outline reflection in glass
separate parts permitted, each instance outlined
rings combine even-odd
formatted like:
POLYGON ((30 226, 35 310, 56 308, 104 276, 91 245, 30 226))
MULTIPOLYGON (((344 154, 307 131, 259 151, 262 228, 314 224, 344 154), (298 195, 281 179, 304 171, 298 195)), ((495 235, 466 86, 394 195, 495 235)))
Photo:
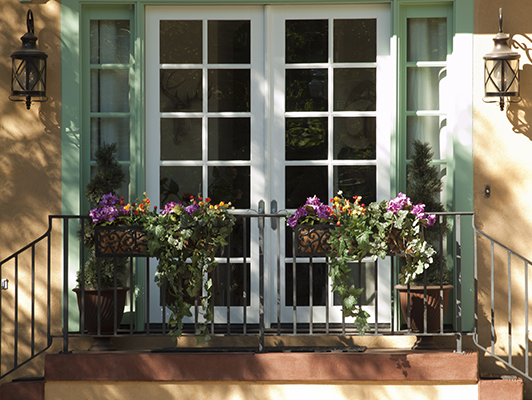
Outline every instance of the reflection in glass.
POLYGON ((365 205, 376 200, 376 166, 334 166, 334 194, 341 190, 346 198, 350 198, 356 195, 358 196, 362 196, 362 201, 365 205))
POLYGON ((309 196, 315 195, 326 203, 328 202, 328 175, 326 166, 285 166, 285 207, 288 209, 297 208, 304 204, 309 196))
POLYGON ((242 63, 246 64, 250 63, 250 21, 234 20, 232 21, 208 21, 208 63, 212 64, 233 63, 242 63))
POLYGON ((411 62, 420 61, 445 61, 447 56, 447 23, 446 18, 408 18, 407 23, 407 61, 411 62))
POLYGON ((160 112, 202 112, 202 71, 197 69, 190 70, 174 69, 165 69, 160 71, 160 112))
POLYGON ((161 131, 160 148, 161 160, 202 160, 202 122, 201 118, 161 118, 161 131))
POLYGON ((209 160, 250 160, 250 118, 209 118, 208 123, 208 156, 209 160))
POLYGON ((250 256, 251 242, 250 229, 251 223, 249 218, 237 217, 236 222, 228 239, 227 238, 228 245, 219 249, 216 254, 216 257, 246 257, 248 260, 250 256), (246 228, 244 231, 244 222, 246 224, 246 228), (244 241, 244 232, 246 240, 244 241))
POLYGON ((213 283, 213 302, 214 306, 250 306, 250 286, 251 282, 250 275, 250 264, 245 264, 246 272, 244 275, 244 264, 238 263, 231 263, 229 264, 220 262, 211 275, 213 283), (246 294, 244 297, 244 290, 246 294))
MULTIPOLYGON (((375 300, 375 282, 376 262, 362 262, 358 263, 349 263, 348 265, 351 270, 351 274, 348 286, 353 285, 357 288, 363 288, 364 290, 359 299, 361 305, 373 305, 375 300)), ((334 294, 334 305, 342 305, 341 299, 336 291, 334 294)))
MULTIPOLYGON (((325 306, 328 293, 328 273, 327 264, 323 263, 313 263, 311 272, 309 263, 298 263, 296 266, 296 306, 310 306, 310 282, 312 282, 312 306, 325 306), (312 272, 312 276, 309 274, 312 272)), ((285 293, 285 306, 293 306, 293 263, 285 264, 285 280, 286 284, 285 293)))
POLYGON ((328 109, 327 101, 328 99, 328 78, 326 69, 286 69, 286 111, 324 111, 328 109))
POLYGON ((130 52, 130 24, 129 20, 90 20, 90 64, 128 64, 130 52))
POLYGON ((300 160, 327 159, 328 139, 327 118, 285 118, 285 154, 286 160, 300 160))
POLYGON ((240 209, 246 209, 250 208, 250 168, 246 166, 227 166, 221 167, 215 166, 209 168, 208 195, 212 200, 213 203, 218 203, 223 200, 226 203, 231 202, 234 207, 240 209))
POLYGON ((115 70, 91 70, 91 112, 129 112, 129 69, 117 69, 115 70))
POLYGON ((334 71, 334 111, 376 111, 376 68, 336 68, 334 71))
POLYGON ((185 198, 187 201, 192 196, 196 196, 200 193, 202 193, 202 167, 168 166, 160 166, 160 207, 169 202, 183 202, 185 198))
POLYGON ((225 112, 229 111, 238 112, 250 112, 250 69, 237 70, 225 69, 216 70, 212 69, 208 71, 209 89, 208 112, 225 112))
POLYGON ((340 19, 334 21, 334 62, 376 62, 376 19, 340 19))
POLYGON ((287 20, 285 25, 286 43, 285 51, 287 63, 305 63, 328 62, 328 20, 287 20))
POLYGON ((160 63, 187 64, 198 64, 202 63, 202 20, 160 20, 160 63))
POLYGON ((333 149, 334 155, 334 159, 341 160, 351 160, 376 159, 376 117, 334 117, 334 145, 333 149))
POLYGON ((90 122, 91 136, 91 160, 95 161, 95 151, 104 143, 116 143, 118 148, 117 157, 119 161, 130 161, 130 123, 129 118, 97 118, 93 117, 90 122))
POLYGON ((413 153, 413 146, 412 144, 414 140, 419 140, 423 142, 428 142, 431 146, 436 158, 440 158, 440 127, 440 117, 436 116, 407 116, 407 141, 408 145, 407 152, 407 158, 411 158, 413 153))
POLYGON ((424 110, 439 110, 439 92, 440 80, 445 78, 445 70, 438 67, 422 68, 416 67, 407 69, 407 110, 411 111, 424 110))

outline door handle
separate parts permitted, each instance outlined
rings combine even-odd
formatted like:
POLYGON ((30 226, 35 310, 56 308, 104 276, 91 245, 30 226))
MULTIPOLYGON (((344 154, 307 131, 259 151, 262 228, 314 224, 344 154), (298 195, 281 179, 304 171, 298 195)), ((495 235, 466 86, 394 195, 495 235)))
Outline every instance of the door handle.
MULTIPOLYGON (((276 200, 274 199, 275 200, 271 200, 270 208, 270 212, 273 213, 277 213, 278 211, 278 205, 276 200)), ((278 219, 274 217, 272 217, 271 220, 271 228, 272 230, 276 230, 278 225, 278 219)))

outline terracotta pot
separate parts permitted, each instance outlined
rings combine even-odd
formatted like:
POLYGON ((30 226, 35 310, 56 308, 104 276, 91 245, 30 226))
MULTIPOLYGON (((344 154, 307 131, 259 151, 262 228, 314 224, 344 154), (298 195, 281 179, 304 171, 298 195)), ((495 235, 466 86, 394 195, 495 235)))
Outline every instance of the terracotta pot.
MULTIPOLYGON (((110 335, 114 334, 114 319, 115 307, 114 288, 100 289, 100 334, 105 335, 110 335)), ((98 335, 98 289, 85 289, 84 304, 84 327, 89 335, 98 335)), ((122 320, 127 292, 130 288, 117 288, 117 298, 116 311, 117 329, 122 320)), ((116 350, 110 343, 110 338, 95 338, 95 342, 89 350, 95 351, 116 350)), ((77 294, 78 307, 81 315, 82 303, 81 289, 76 288, 72 290, 77 294)))
POLYGON ((121 225, 117 226, 95 226, 95 234, 96 256, 143 256, 147 255, 147 241, 146 234, 140 226, 134 226, 121 225))
POLYGON ((297 225, 294 227, 296 234, 296 256, 325 256, 331 251, 331 246, 328 241, 330 237, 330 225, 297 225))
MULTIPOLYGON (((409 302, 410 306, 411 328, 413 333, 420 333, 424 332, 424 286, 410 286, 410 298, 409 302)), ((440 331, 440 306, 441 302, 440 291, 440 286, 427 286, 427 333, 434 333, 440 331)), ((395 288, 399 293, 400 303, 403 316, 407 321, 408 311, 408 294, 406 285, 396 285, 395 288)), ((433 344, 433 338, 429 336, 419 336, 418 341, 414 346, 415 349, 435 348, 433 344)), ((450 291, 454 287, 451 285, 443 285, 443 315, 445 318, 450 291)))

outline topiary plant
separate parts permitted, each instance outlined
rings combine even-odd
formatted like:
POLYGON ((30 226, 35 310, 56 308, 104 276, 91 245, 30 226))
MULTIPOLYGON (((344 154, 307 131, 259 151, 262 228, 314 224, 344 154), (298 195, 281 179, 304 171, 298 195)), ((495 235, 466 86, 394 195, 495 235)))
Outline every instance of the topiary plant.
MULTIPOLYGON (((439 200, 440 194, 443 186, 438 169, 432 163, 434 153, 429 143, 414 140, 413 145, 413 154, 411 162, 407 167, 407 194, 411 199, 413 203, 424 203, 426 212, 441 212, 445 211, 444 205, 439 200)), ((434 256, 434 262, 425 271, 427 278, 427 285, 439 285, 442 280, 442 276, 440 266, 440 255, 442 250, 439 242, 440 234, 445 235, 449 229, 445 218, 441 223, 438 217, 434 225, 426 228, 424 233, 426 241, 434 246, 437 252, 434 256)), ((452 273, 447 266, 443 258, 443 283, 447 284, 452 282, 452 273)), ((410 284, 417 285, 421 285, 425 282, 422 275, 417 278, 410 284)))
MULTIPOLYGON (((87 185, 85 195, 90 204, 98 204, 102 199, 104 194, 112 193, 115 194, 122 186, 125 180, 125 174, 116 157, 118 149, 116 143, 107 144, 103 143, 95 153, 97 168, 96 174, 92 176, 87 185)), ((95 255, 94 251, 95 247, 94 240, 94 227, 92 222, 85 225, 82 237, 86 248, 90 253, 89 257, 85 263, 83 281, 86 288, 94 289, 98 287, 98 268, 100 268, 100 288, 110 288, 114 287, 114 277, 116 268, 118 288, 126 286, 127 258, 116 258, 116 265, 114 258, 103 257, 98 260, 95 255)), ((80 287, 82 282, 81 270, 77 272, 77 283, 80 287)))

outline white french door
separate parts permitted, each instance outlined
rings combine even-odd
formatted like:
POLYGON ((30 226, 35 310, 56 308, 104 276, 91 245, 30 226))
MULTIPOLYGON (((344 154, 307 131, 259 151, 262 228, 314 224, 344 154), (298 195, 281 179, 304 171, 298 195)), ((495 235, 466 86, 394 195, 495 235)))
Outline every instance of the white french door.
MULTIPOLYGON (((292 210, 303 204, 308 196, 318 195, 325 203, 340 189, 348 196, 361 195, 368 202, 389 197, 390 139, 394 91, 393 69, 390 65, 390 6, 329 6, 207 6, 174 6, 148 7, 146 14, 146 180, 152 202, 160 206, 169 201, 179 201, 191 195, 200 194, 215 201, 231 201, 238 210, 257 209, 260 199, 265 201, 266 211, 292 210)), ((231 304, 230 322, 237 323, 246 317, 248 323, 258 322, 258 223, 252 219, 247 229, 249 236, 245 250, 237 244, 243 237, 243 226, 239 225, 229 261, 221 258, 215 282, 215 322, 227 322, 227 301, 231 304), (243 288, 250 292, 245 300, 240 299, 243 288)), ((293 260, 290 248, 290 232, 281 225, 281 246, 277 247, 277 232, 266 223, 265 286, 267 323, 277 321, 278 298, 281 322, 293 322, 293 260)), ((340 305, 330 292, 325 259, 314 259, 309 275, 309 260, 297 258, 295 280, 298 323, 324 322, 328 313, 331 322, 341 322, 340 305)), ((376 281, 374 263, 370 261, 361 264, 353 279, 368 288, 364 301, 372 319, 376 292, 381 304, 389 304, 390 271, 380 262, 376 281)), ((160 315, 157 290, 153 290, 151 315, 160 315)), ((379 322, 389 322, 391 311, 381 310, 379 322)))

